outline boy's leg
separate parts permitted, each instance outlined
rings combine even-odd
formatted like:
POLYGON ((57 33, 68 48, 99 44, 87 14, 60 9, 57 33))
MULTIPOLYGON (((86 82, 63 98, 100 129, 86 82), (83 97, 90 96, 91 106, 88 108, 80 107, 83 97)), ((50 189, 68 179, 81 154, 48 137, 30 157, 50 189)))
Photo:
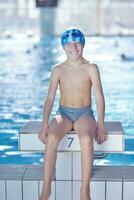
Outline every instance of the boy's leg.
POLYGON ((77 120, 74 124, 74 129, 78 135, 80 143, 81 149, 81 173, 82 177, 81 194, 81 200, 89 200, 91 199, 90 194, 90 185, 89 185, 92 172, 93 161, 94 157, 93 137, 94 134, 96 129, 96 123, 91 117, 85 116, 87 117, 82 117, 77 120))
POLYGON ((60 141, 64 136, 64 135, 72 129, 72 122, 68 119, 59 115, 57 115, 50 123, 48 132, 46 145, 45 149, 44 164, 44 181, 41 195, 40 200, 48 200, 49 197, 51 193, 51 181, 54 171, 57 154, 57 147, 60 141))

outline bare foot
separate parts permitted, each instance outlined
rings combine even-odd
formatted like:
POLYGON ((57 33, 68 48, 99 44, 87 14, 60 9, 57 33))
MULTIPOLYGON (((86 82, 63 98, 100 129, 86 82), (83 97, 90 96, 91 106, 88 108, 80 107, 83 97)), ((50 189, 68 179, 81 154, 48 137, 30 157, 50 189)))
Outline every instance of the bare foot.
POLYGON ((80 200, 91 200, 90 192, 89 188, 82 188, 81 186, 80 193, 80 200))
POLYGON ((46 192, 46 190, 42 190, 41 195, 39 199, 40 200, 49 200, 49 198, 51 194, 51 189, 47 190, 46 192))

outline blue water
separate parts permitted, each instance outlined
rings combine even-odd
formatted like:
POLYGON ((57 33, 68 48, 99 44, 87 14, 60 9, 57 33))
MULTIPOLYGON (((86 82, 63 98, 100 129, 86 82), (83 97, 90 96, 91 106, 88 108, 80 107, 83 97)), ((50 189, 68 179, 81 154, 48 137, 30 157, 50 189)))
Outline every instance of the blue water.
MULTIPOLYGON (((42 40, 36 37, 26 38, 0 38, 0 164, 33 164, 38 165, 43 163, 43 153, 19 152, 18 145, 18 131, 25 123, 31 120, 42 120, 43 102, 47 92, 51 67, 58 62, 62 62, 65 57, 58 37, 49 38, 42 40)), ((134 165, 134 159, 134 93, 134 37, 121 37, 117 36, 115 37, 86 37, 86 44, 84 54, 86 58, 97 63, 99 67, 106 103, 106 113, 105 120, 118 121, 122 122, 125 133, 125 152, 122 154, 109 154, 103 159, 95 159, 93 164, 100 165, 134 165), (122 59, 120 55, 125 53, 129 59, 122 59)), ((58 107, 59 91, 57 91, 55 102, 50 119, 53 117, 58 107)), ((96 109, 94 95, 93 96, 93 108, 96 116, 96 109)))

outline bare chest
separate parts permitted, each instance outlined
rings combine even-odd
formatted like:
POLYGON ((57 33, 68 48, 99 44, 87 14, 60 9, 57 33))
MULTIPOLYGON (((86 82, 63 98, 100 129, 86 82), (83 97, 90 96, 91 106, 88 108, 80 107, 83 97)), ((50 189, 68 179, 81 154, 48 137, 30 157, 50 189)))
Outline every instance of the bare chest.
POLYGON ((70 72, 63 73, 61 77, 60 82, 61 87, 68 88, 81 88, 81 89, 85 87, 87 87, 87 84, 88 86, 90 82, 90 78, 87 73, 83 71, 84 72, 80 71, 74 71, 70 73, 70 72))

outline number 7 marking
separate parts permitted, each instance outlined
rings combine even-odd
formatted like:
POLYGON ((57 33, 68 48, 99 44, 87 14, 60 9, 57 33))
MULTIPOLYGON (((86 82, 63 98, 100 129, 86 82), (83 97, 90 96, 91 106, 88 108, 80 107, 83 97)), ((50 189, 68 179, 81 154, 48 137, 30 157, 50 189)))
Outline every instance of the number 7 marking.
POLYGON ((68 140, 70 140, 68 147, 70 147, 74 139, 74 137, 68 137, 68 140))

